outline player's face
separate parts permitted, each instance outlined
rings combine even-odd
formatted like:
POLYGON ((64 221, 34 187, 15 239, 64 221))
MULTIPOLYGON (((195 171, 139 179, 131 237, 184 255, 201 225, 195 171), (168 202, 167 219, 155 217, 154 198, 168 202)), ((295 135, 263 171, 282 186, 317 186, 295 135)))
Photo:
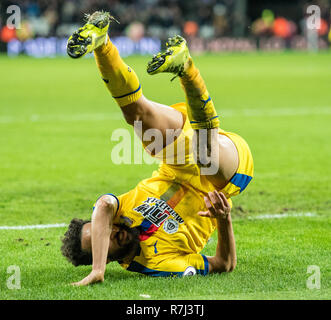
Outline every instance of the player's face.
MULTIPOLYGON (((123 247, 133 240, 132 234, 123 228, 117 225, 113 225, 111 235, 110 233, 110 238, 108 252, 108 257, 107 262, 121 260, 123 259, 123 257, 119 257, 119 253, 123 247)), ((81 242, 82 250, 89 252, 92 252, 91 233, 91 223, 86 223, 82 229, 82 235, 81 242)))

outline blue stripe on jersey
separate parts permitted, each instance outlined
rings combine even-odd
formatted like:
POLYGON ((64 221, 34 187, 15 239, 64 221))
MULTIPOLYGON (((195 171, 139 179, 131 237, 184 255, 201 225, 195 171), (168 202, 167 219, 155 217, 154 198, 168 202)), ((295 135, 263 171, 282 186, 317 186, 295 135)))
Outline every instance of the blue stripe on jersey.
POLYGON ((244 174, 236 173, 230 181, 230 182, 238 187, 240 187, 240 192, 244 191, 245 189, 252 179, 252 177, 244 174))
POLYGON ((149 227, 153 224, 146 219, 144 219, 141 224, 140 227, 142 231, 145 231, 149 229, 149 227))
MULTIPOLYGON (((175 276, 182 277, 184 272, 174 272, 162 271, 150 269, 135 261, 132 261, 127 269, 128 271, 137 272, 150 276, 157 277, 164 277, 175 276)), ((209 271, 209 264, 207 259, 206 256, 202 255, 203 258, 205 263, 205 267, 204 270, 197 270, 197 274, 202 275, 207 275, 209 271)))

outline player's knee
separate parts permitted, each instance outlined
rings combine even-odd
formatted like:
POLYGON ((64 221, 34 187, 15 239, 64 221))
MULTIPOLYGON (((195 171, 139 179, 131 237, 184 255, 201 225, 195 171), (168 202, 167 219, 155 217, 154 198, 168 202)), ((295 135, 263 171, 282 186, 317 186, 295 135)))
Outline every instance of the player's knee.
POLYGON ((126 121, 129 125, 134 125, 135 120, 136 121, 139 121, 140 119, 139 115, 135 114, 125 113, 123 111, 124 117, 126 121))
POLYGON ((145 111, 138 103, 135 103, 131 104, 121 108, 123 115, 126 121, 129 125, 134 125, 134 122, 137 121, 141 121, 145 111))

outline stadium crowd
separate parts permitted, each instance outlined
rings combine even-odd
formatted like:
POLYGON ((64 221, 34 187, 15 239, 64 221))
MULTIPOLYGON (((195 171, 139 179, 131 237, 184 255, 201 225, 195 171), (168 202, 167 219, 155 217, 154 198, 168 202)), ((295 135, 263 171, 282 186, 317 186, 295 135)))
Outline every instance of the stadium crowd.
MULTIPOLYGON (((305 34, 305 7, 311 3, 306 0, 298 0, 302 9, 301 18, 293 22, 291 17, 282 17, 270 10, 260 10, 260 17, 249 14, 248 7, 252 5, 252 1, 246 0, 123 0, 19 0, 15 1, 5 0, 0 2, 0 41, 7 42, 14 38, 24 41, 32 38, 53 36, 66 37, 81 25, 84 13, 102 9, 110 11, 121 23, 112 25, 112 36, 128 35, 132 40, 139 39, 143 36, 153 37, 163 40, 175 34, 183 34, 187 37, 198 37, 204 39, 213 39, 221 37, 274 36, 286 39, 298 34, 305 34), (6 8, 13 4, 18 5, 22 16, 20 29, 10 31, 6 25, 7 16, 6 8)), ((330 0, 318 0, 313 2, 321 7, 322 17, 319 35, 325 38, 329 37, 331 43, 330 18, 330 0)))

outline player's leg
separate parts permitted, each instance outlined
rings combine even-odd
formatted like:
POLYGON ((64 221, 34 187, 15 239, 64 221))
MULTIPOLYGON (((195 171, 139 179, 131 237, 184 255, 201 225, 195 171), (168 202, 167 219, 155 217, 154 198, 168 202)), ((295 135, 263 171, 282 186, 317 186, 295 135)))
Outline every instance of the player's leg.
POLYGON ((149 100, 142 93, 142 89, 137 76, 133 69, 125 64, 120 55, 115 45, 108 39, 107 43, 101 46, 94 51, 96 62, 107 88, 120 107, 126 120, 129 124, 133 125, 135 121, 141 121, 142 125, 142 133, 149 129, 155 129, 160 131, 165 138, 167 129, 178 129, 182 128, 184 121, 181 113, 172 108, 149 100))
POLYGON ((198 142, 200 135, 204 134, 206 137, 204 145, 198 145, 197 150, 201 150, 205 149, 205 154, 198 154, 198 158, 208 158, 210 155, 210 149, 214 146, 218 147, 217 157, 211 160, 217 163, 219 169, 216 175, 210 177, 215 185, 223 185, 227 183, 235 173, 238 167, 238 153, 236 147, 230 139, 224 136, 217 134, 219 125, 219 118, 204 81, 195 65, 187 47, 185 39, 179 36, 169 39, 167 46, 167 50, 155 56, 149 64, 147 69, 148 73, 153 74, 161 72, 172 72, 180 77, 181 84, 186 96, 188 116, 192 127, 195 131, 198 142))
POLYGON ((193 129, 210 129, 219 127, 219 119, 212 100, 208 92, 204 81, 201 76, 199 71, 195 66, 189 52, 185 39, 179 36, 168 39, 166 52, 158 53, 148 65, 147 72, 152 75, 162 72, 170 72, 175 74, 180 77, 181 84, 185 92, 188 106, 187 112, 193 129))
MULTIPOLYGON (((80 57, 89 52, 94 51, 95 59, 103 80, 107 88, 121 109, 127 122, 132 125, 137 121, 141 121, 142 125, 142 134, 149 129, 158 129, 162 134, 164 146, 166 142, 166 133, 167 129, 178 129, 182 128, 184 121, 182 114, 173 108, 153 102, 144 97, 139 79, 133 69, 126 65, 120 56, 116 47, 109 39, 107 32, 111 19, 110 13, 100 12, 96 12, 88 18, 87 24, 72 35, 68 41, 68 52, 69 56, 76 58, 80 57)), ((148 141, 144 144, 148 145, 148 141)))

